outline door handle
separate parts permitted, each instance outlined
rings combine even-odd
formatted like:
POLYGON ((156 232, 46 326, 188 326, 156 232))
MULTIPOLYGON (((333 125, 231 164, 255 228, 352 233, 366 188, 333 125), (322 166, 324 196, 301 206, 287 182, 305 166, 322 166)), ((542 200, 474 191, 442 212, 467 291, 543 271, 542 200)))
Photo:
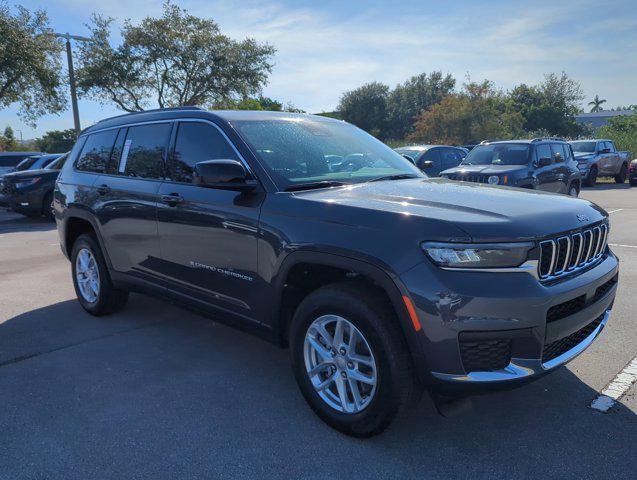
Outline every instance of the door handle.
POLYGON ((111 190, 111 189, 108 185, 104 184, 97 187, 97 191, 100 195, 104 195, 110 192, 111 190))
POLYGON ((172 193, 174 194, 162 195, 161 198, 162 202, 163 202, 171 206, 177 205, 178 204, 184 201, 183 197, 178 194, 172 193))

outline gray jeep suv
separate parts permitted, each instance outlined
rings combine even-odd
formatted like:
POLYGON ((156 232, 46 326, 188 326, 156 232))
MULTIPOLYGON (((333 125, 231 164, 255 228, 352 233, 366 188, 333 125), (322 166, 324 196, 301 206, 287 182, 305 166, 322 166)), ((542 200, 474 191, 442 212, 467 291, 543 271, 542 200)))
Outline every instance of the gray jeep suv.
POLYGON ((607 323, 617 288, 618 260, 607 245, 609 228, 607 212, 588 201, 524 190, 431 179, 398 153, 350 124, 323 117, 277 112, 219 111, 184 108, 131 114, 101 121, 82 132, 58 178, 53 203, 62 250, 71 261, 72 278, 80 305, 92 315, 106 315, 124 307, 130 291, 144 292, 181 303, 290 349, 292 368, 301 391, 312 409, 327 423, 349 435, 368 436, 382 431, 399 411, 408 411, 425 386, 438 397, 518 385, 557 369, 587 348, 607 323))

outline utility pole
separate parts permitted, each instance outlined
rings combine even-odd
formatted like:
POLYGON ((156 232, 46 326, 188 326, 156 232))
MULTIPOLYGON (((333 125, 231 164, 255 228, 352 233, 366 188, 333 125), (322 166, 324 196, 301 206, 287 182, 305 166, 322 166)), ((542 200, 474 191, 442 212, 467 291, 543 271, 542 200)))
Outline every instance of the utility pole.
POLYGON ((72 51, 70 40, 72 39, 78 41, 90 41, 90 39, 86 37, 71 35, 68 33, 63 34, 61 33, 55 33, 55 36, 66 40, 66 48, 68 67, 71 96, 74 121, 74 127, 78 136, 81 130, 78 105, 77 98, 75 80, 73 64, 72 51))

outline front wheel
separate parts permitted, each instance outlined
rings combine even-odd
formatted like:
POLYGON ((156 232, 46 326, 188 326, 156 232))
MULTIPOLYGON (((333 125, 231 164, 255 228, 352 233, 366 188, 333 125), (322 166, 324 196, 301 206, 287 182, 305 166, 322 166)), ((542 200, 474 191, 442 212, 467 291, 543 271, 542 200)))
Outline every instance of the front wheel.
POLYGON ((616 183, 621 184, 625 182, 627 175, 627 165, 623 164, 621 168, 619 173, 614 177, 616 183))
POLYGON ((310 406, 321 419, 334 428, 348 435, 359 437, 368 437, 382 432, 406 406, 417 401, 422 390, 416 378, 406 344, 391 305, 378 299, 369 288, 353 282, 344 282, 318 289, 305 298, 295 313, 290 330, 290 340, 292 367, 301 392, 310 406))
POLYGON ((597 181, 598 172, 597 168, 593 166, 590 170, 589 173, 588 177, 585 181, 585 185, 589 187, 593 187, 596 185, 597 181))
POLYGON ((128 292, 114 288, 104 258, 96 238, 91 235, 85 234, 79 236, 73 245, 71 258, 73 282, 78 300, 84 309, 89 313, 96 316, 100 316, 116 312, 126 304, 128 297, 128 292))
POLYGON ((578 197, 579 191, 576 184, 571 184, 569 187, 568 191, 568 195, 572 197, 578 197))

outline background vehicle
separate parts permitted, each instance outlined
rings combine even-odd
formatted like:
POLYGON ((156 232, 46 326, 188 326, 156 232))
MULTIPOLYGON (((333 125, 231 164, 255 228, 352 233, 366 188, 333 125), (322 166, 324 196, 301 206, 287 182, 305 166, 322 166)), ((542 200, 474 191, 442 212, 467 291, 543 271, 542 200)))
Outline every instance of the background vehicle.
POLYGON ((632 160, 629 166, 628 178, 631 186, 637 186, 637 158, 633 160, 632 160))
POLYGON ((0 152, 0 175, 7 173, 12 170, 23 160, 28 157, 39 155, 43 155, 43 152, 0 152))
POLYGON ((439 145, 415 145, 396 148, 395 151, 412 159, 415 165, 426 173, 428 176, 435 177, 439 176, 441 171, 457 166, 467 154, 467 150, 463 148, 439 145))
POLYGON ((373 137, 347 123, 320 116, 264 111, 209 112, 192 107, 130 114, 99 122, 81 133, 55 186, 54 209, 62 249, 71 261, 72 276, 79 303, 92 315, 104 315, 123 308, 132 289, 167 297, 290 348, 292 367, 301 391, 311 408, 328 424, 350 435, 367 436, 381 432, 400 411, 408 411, 426 385, 435 392, 472 391, 517 385, 544 374, 575 357, 595 339, 608 320, 617 285, 618 260, 607 247, 608 218, 601 207, 573 198, 427 178, 415 165, 373 137), (328 158, 350 158, 340 171, 329 167, 328 158))
POLYGON ((38 217, 43 215, 52 219, 51 207, 55 182, 68 155, 64 154, 59 156, 42 169, 21 171, 6 174, 0 178, 0 205, 29 217, 38 217))
POLYGON ((587 186, 595 186, 598 177, 613 177, 617 183, 624 183, 627 177, 629 158, 630 160, 630 152, 626 151, 617 151, 613 141, 606 139, 592 139, 590 140, 580 140, 569 142, 573 149, 574 155, 583 179, 583 183, 587 186))
POLYGON ((539 138, 531 140, 518 140, 485 142, 473 148, 458 167, 441 172, 442 177, 456 180, 541 190, 575 196, 579 195, 581 178, 569 144, 560 139, 548 138, 539 138))
POLYGON ((28 157, 23 160, 12 170, 6 173, 10 173, 18 171, 33 170, 42 169, 49 165, 53 161, 60 157, 62 153, 54 154, 39 155, 28 157))

